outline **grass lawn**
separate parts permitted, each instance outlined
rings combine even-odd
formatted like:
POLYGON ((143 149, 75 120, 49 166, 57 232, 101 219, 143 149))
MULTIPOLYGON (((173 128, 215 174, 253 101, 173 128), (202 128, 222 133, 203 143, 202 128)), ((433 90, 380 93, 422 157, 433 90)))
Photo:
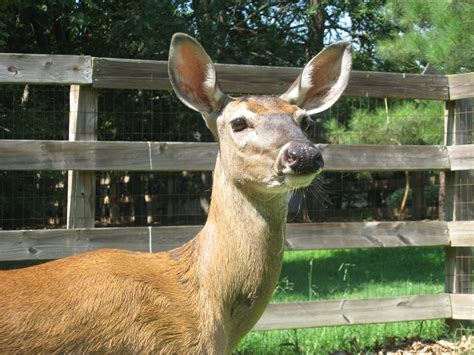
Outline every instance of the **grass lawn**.
MULTIPOLYGON (((281 302, 340 299, 361 299, 365 298, 432 294, 444 292, 444 256, 442 248, 422 248, 333 250, 323 251, 295 251, 286 253, 282 273, 272 301, 276 303, 281 302)), ((382 344, 386 338, 419 336, 436 340, 447 331, 442 320, 395 323, 330 327, 306 329, 252 332, 241 341, 237 351, 244 353, 322 354, 337 350, 353 351, 374 349, 378 344, 382 344)))

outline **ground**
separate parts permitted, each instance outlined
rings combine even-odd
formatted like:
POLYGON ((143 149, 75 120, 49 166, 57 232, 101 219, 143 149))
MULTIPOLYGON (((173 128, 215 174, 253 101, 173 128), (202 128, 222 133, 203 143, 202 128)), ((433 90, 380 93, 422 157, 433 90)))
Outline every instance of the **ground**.
MULTIPOLYGON (((434 341, 418 338, 398 339, 393 337, 387 338, 384 344, 374 352, 370 352, 358 351, 357 354, 364 355, 374 354, 387 355, 400 355, 423 354, 472 354, 474 351, 474 336, 463 336, 460 341, 454 342, 443 340, 434 341)), ((335 351, 329 354, 338 355, 354 354, 354 352, 340 351, 335 351)))

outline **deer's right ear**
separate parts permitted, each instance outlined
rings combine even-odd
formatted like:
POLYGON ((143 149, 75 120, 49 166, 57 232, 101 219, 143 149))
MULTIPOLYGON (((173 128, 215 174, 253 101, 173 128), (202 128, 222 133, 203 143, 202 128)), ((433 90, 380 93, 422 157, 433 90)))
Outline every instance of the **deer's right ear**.
POLYGON ((168 69, 170 81, 175 92, 181 101, 190 108, 202 113, 210 130, 216 133, 216 126, 215 117, 211 117, 213 113, 220 111, 227 97, 220 89, 217 82, 214 64, 199 42, 190 36, 183 33, 175 33, 172 39, 169 54, 168 69))

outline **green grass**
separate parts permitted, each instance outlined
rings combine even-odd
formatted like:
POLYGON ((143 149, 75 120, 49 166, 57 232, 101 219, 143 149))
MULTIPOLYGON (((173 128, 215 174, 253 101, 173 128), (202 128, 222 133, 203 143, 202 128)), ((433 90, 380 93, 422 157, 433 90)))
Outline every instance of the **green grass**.
MULTIPOLYGON (((273 297, 273 303, 299 301, 342 299, 361 299, 365 298, 433 294, 444 292, 444 257, 442 248, 402 248, 400 249, 368 249, 290 252, 286 253, 280 280, 273 297)), ((357 352, 359 350, 373 350, 378 344, 382 344, 386 338, 419 336, 430 339, 437 339, 447 331, 443 320, 331 327, 307 329, 252 332, 241 341, 237 351, 244 353, 318 354, 341 350, 357 352)))

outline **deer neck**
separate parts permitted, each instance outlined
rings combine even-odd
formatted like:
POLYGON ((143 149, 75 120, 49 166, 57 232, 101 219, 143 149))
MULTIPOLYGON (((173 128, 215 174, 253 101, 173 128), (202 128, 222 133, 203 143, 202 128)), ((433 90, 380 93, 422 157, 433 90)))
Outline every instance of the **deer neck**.
POLYGON ((206 301, 213 310, 219 309, 223 319, 216 319, 217 322, 231 323, 227 328, 235 332, 237 326, 243 329, 253 326, 269 302, 280 273, 284 248, 284 239, 289 193, 275 195, 271 195, 246 191, 226 178, 218 156, 214 173, 213 190, 208 219, 204 228, 198 237, 199 259, 199 276, 201 283, 208 286, 204 288, 206 301), (241 324, 246 321, 250 324, 241 324))

